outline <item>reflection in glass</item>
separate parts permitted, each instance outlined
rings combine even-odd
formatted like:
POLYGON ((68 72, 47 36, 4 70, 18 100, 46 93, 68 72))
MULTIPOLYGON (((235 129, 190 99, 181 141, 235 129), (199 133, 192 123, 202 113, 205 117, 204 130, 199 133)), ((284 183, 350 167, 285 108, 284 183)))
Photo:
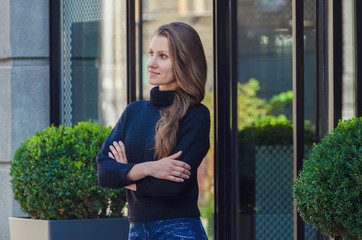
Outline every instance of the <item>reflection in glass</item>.
MULTIPOLYGON (((247 240, 256 239, 293 239, 293 198, 292 193, 293 171, 293 137, 292 104, 293 99, 292 84, 292 49, 293 45, 291 23, 292 18, 291 9, 291 1, 284 0, 272 1, 258 0, 252 1, 238 0, 238 29, 238 89, 237 104, 238 108, 239 160, 238 164, 239 170, 239 238, 247 240)), ((314 51, 315 47, 314 12, 314 1, 308 0, 305 4, 305 16, 306 22, 305 39, 306 79, 307 84, 305 100, 307 98, 305 115, 307 120, 305 141, 309 146, 314 140, 314 51)), ((306 239, 316 239, 315 233, 307 228, 306 239)))
POLYGON ((120 115, 126 105, 126 79, 127 75, 126 68, 126 0, 109 0, 105 1, 99 0, 89 1, 81 0, 79 1, 67 0, 63 1, 62 28, 63 43, 62 60, 62 124, 68 126, 75 124, 80 121, 87 121, 90 119, 101 123, 106 126, 114 126, 120 115))
POLYGON ((102 17, 103 2, 99 0, 96 0, 91 2, 82 0, 78 1, 67 0, 62 2, 62 6, 61 33, 62 38, 61 75, 61 123, 66 126, 69 126, 87 118, 97 118, 97 108, 89 107, 97 103, 98 81, 98 70, 96 63, 99 56, 99 45, 98 41, 99 21, 102 17))
POLYGON ((101 81, 101 89, 99 93, 100 102, 99 103, 100 121, 106 126, 114 126, 116 123, 127 104, 127 55, 126 2, 125 0, 115 0, 109 1, 104 1, 104 18, 102 22, 101 43, 100 70, 99 78, 101 81))

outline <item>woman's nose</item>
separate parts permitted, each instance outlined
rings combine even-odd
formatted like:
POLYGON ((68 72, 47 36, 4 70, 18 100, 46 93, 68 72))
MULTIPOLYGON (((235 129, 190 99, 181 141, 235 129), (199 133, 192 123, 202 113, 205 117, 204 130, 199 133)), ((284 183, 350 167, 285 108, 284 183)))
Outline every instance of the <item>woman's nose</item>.
POLYGON ((151 67, 153 68, 157 67, 157 65, 156 58, 153 56, 149 56, 148 60, 147 61, 147 67, 151 67))

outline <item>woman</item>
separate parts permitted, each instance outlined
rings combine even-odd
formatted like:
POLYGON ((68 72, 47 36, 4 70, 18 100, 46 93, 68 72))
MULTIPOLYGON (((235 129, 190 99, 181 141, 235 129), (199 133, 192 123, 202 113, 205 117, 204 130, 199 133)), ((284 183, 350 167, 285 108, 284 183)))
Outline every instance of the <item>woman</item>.
POLYGON ((103 187, 116 188, 127 187, 127 198, 129 209, 130 232, 128 239, 207 239, 205 232, 201 224, 199 210, 197 205, 198 195, 197 169, 208 151, 209 146, 210 115, 207 108, 200 103, 204 97, 207 71, 206 59, 201 41, 196 31, 190 26, 184 23, 175 22, 159 27, 156 31, 150 45, 147 65, 148 71, 148 80, 151 85, 158 85, 150 91, 150 101, 137 101, 127 106, 120 119, 104 143, 97 157, 99 184, 103 187))

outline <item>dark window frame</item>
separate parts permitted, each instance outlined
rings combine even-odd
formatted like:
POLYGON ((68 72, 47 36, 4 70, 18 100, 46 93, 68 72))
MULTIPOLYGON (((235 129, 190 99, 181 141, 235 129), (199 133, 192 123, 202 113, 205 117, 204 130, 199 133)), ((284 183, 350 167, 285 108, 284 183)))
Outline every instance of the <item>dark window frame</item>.
POLYGON ((126 6, 127 18, 127 104, 136 101, 136 38, 135 11, 135 1, 133 0, 127 0, 126 6))
MULTIPOLYGON (((319 142, 324 135, 328 133, 329 129, 329 101, 328 97, 329 95, 328 91, 329 87, 328 76, 329 76, 328 53, 328 44, 329 46, 328 37, 328 0, 321 0, 316 2, 316 67, 316 90, 315 94, 316 104, 315 111, 316 109, 316 142, 319 142)), ((325 236, 318 230, 317 239, 320 240, 325 240, 330 239, 325 236)))
POLYGON ((61 0, 49 0, 49 22, 50 20, 49 28, 50 36, 49 40, 50 48, 49 56, 50 60, 50 104, 50 124, 57 126, 59 126, 61 119, 61 85, 60 80, 61 70, 60 66, 61 62, 60 60, 61 54, 61 38, 60 34, 61 28, 61 0))
POLYGON ((321 0, 316 2, 316 33, 317 31, 316 40, 316 96, 315 98, 317 102, 316 107, 316 141, 318 142, 329 131, 328 124, 328 115, 329 109, 328 90, 329 86, 328 77, 329 73, 328 58, 328 29, 327 25, 328 21, 328 0, 321 0))
POLYGON ((143 67, 144 69, 143 62, 143 14, 142 16, 143 8, 143 0, 138 0, 138 20, 139 18, 138 25, 138 67, 139 65, 138 74, 138 79, 139 83, 138 88, 138 100, 143 100, 143 67))
MULTIPOLYGON (((336 127, 342 116, 342 85, 343 63, 342 20, 342 3, 338 0, 321 0, 316 2, 316 29, 317 35, 316 44, 316 99, 316 142, 319 142, 322 137, 329 132, 331 126, 336 127), (330 60, 333 60, 333 76, 330 76, 330 60), (331 92, 333 95, 333 103, 330 103, 329 96, 331 92), (333 38, 329 39, 330 30, 332 31, 333 38), (329 114, 330 111, 334 112, 331 120, 329 114), (330 52, 330 47, 331 43, 334 51, 330 52), (330 21, 330 14, 333 16, 333 22, 330 21), (329 24, 333 24, 331 28, 329 26, 329 24), (330 13, 330 9, 332 9, 332 13, 330 13), (331 86, 334 89, 330 90, 331 86)), ((330 239, 319 231, 318 232, 317 240, 321 240, 330 239)))
POLYGON ((342 119, 342 97, 343 61, 343 30, 342 26, 343 22, 342 5, 342 0, 334 0, 328 4, 332 4, 333 18, 333 27, 332 25, 333 31, 333 56, 331 56, 333 59, 333 100, 334 98, 333 107, 334 118, 333 121, 333 126, 336 127, 340 119, 342 119))
POLYGON ((231 97, 232 79, 231 61, 232 55, 232 36, 231 34, 233 25, 232 21, 235 20, 229 7, 232 3, 234 7, 237 0, 215 0, 213 4, 214 52, 214 126, 215 136, 214 143, 215 149, 214 156, 215 162, 214 171, 215 207, 214 234, 215 240, 230 239, 235 239, 235 231, 236 222, 233 214, 236 212, 235 201, 233 190, 235 187, 235 176, 232 162, 236 163, 235 155, 231 152, 236 149, 236 143, 231 141, 232 135, 232 127, 230 124, 230 118, 232 101, 231 97))
POLYGON ((356 54, 355 59, 356 57, 355 66, 355 82, 356 86, 355 93, 355 103, 356 101, 355 108, 356 116, 361 118, 362 114, 362 18, 361 14, 357 14, 357 13, 362 11, 362 1, 358 0, 355 0, 355 11, 354 15, 355 23, 355 42, 356 54))
MULTIPOLYGON (((293 179, 296 179, 303 166, 304 150, 304 0, 292 0, 292 10, 293 52, 292 56, 293 60, 293 69, 292 73, 293 77, 293 149, 293 179)), ((304 240, 305 236, 305 229, 304 222, 298 212, 296 204, 294 199, 293 204, 293 240, 304 240)))
POLYGON ((316 30, 317 31, 316 62, 316 97, 317 101, 316 110, 317 141, 319 141, 323 136, 329 132, 331 126, 336 127, 339 121, 342 117, 342 86, 343 64, 342 20, 342 2, 339 0, 321 0, 316 2, 316 17, 317 21, 316 30), (331 103, 329 98, 329 94, 333 94, 333 102, 331 103), (333 61, 333 68, 331 71, 329 61, 333 61), (329 112, 334 112, 331 120, 329 116, 329 112), (333 45, 333 52, 330 51, 330 45, 333 45), (330 18, 331 14, 334 17, 332 22, 330 18), (329 35, 333 35, 332 39, 329 39, 329 35), (332 13, 328 12, 332 9, 332 13), (331 29, 332 33, 329 32, 331 29))

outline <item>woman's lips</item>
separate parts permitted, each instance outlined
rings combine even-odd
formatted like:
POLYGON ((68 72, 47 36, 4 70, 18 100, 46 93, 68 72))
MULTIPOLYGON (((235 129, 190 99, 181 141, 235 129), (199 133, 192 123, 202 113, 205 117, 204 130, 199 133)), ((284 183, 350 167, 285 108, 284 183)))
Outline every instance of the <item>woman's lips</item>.
POLYGON ((151 77, 155 77, 159 75, 159 73, 151 71, 148 72, 150 78, 151 77))

